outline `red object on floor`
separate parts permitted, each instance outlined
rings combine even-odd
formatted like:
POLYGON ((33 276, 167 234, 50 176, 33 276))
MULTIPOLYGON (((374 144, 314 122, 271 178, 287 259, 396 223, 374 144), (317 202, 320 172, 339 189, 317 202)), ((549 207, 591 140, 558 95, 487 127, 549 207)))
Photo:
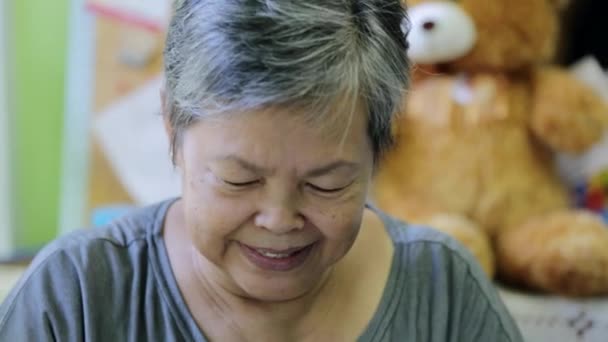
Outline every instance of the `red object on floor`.
POLYGON ((587 195, 585 199, 585 207, 591 210, 596 211, 602 211, 605 206, 605 195, 602 189, 589 189, 589 193, 587 195))

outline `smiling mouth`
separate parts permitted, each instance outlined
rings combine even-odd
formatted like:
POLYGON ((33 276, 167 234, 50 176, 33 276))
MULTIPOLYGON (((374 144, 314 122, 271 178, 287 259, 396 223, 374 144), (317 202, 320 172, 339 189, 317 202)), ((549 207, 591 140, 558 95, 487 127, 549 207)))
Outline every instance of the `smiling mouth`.
POLYGON ((305 246, 281 250, 254 247, 239 243, 241 250, 248 260, 258 267, 265 270, 285 272, 288 271, 293 270, 305 263, 311 253, 316 243, 305 246))
POLYGON ((258 253, 268 257, 275 258, 285 258, 300 252, 306 248, 310 246, 311 245, 306 245, 308 246, 296 247, 292 248, 283 250, 279 250, 263 248, 258 248, 247 246, 247 247, 251 248, 257 252, 258 253))

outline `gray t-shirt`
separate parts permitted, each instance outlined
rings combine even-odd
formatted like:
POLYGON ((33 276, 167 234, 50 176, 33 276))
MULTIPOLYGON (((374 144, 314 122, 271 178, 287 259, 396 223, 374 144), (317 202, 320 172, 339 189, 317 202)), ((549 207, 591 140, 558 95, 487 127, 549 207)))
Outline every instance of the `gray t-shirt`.
MULTIPOLYGON (((184 302, 171 269, 161 232, 165 215, 172 199, 153 206, 141 209, 103 228, 79 232, 60 238, 41 251, 25 274, 0 307, 0 341, 205 341, 204 332, 200 330, 184 302)), ((395 250, 388 282, 376 313, 359 341, 507 341, 514 342, 523 341, 520 333, 494 289, 467 251, 447 236, 429 229, 405 225, 385 215, 380 214, 394 242, 395 250)))

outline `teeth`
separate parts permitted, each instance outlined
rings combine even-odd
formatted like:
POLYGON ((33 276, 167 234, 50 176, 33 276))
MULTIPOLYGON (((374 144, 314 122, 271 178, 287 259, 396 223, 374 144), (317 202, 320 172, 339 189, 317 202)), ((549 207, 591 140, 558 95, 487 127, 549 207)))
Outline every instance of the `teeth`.
POLYGON ((266 257, 272 258, 276 259, 285 258, 289 256, 294 253, 274 253, 266 251, 256 250, 258 253, 266 257))

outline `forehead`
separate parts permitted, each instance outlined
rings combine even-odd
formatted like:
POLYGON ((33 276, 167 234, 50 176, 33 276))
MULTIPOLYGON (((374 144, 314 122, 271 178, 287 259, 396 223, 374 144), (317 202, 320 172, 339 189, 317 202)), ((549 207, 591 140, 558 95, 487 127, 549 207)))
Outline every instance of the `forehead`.
POLYGON ((361 101, 344 97, 335 100, 330 103, 317 103, 274 105, 252 110, 234 110, 219 112, 215 115, 201 119, 202 122, 214 125, 227 125, 238 126, 239 123, 244 123, 248 127, 256 126, 260 128, 266 124, 277 127, 305 130, 328 139, 344 138, 347 133, 358 133, 367 129, 368 117, 366 108, 361 101))
POLYGON ((351 109, 340 107, 328 109, 326 113, 312 113, 296 108, 280 107, 226 114, 200 120, 186 130, 184 137, 184 147, 200 150, 202 146, 206 151, 198 151, 206 154, 214 152, 254 155, 263 155, 271 160, 270 155, 281 155, 292 158, 291 154, 297 153, 304 159, 310 159, 335 156, 336 154, 354 156, 370 149, 367 131, 367 117, 362 109, 355 106, 351 109))
MULTIPOLYGON (((342 141, 351 138, 360 139, 362 135, 367 135, 368 116, 364 106, 359 102, 354 100, 352 101, 345 99, 320 108, 295 108, 289 111, 295 123, 302 125, 306 125, 307 128, 317 131, 322 138, 332 141, 337 139, 342 141)), ((281 108, 276 108, 276 114, 280 116, 282 112, 281 108)))

